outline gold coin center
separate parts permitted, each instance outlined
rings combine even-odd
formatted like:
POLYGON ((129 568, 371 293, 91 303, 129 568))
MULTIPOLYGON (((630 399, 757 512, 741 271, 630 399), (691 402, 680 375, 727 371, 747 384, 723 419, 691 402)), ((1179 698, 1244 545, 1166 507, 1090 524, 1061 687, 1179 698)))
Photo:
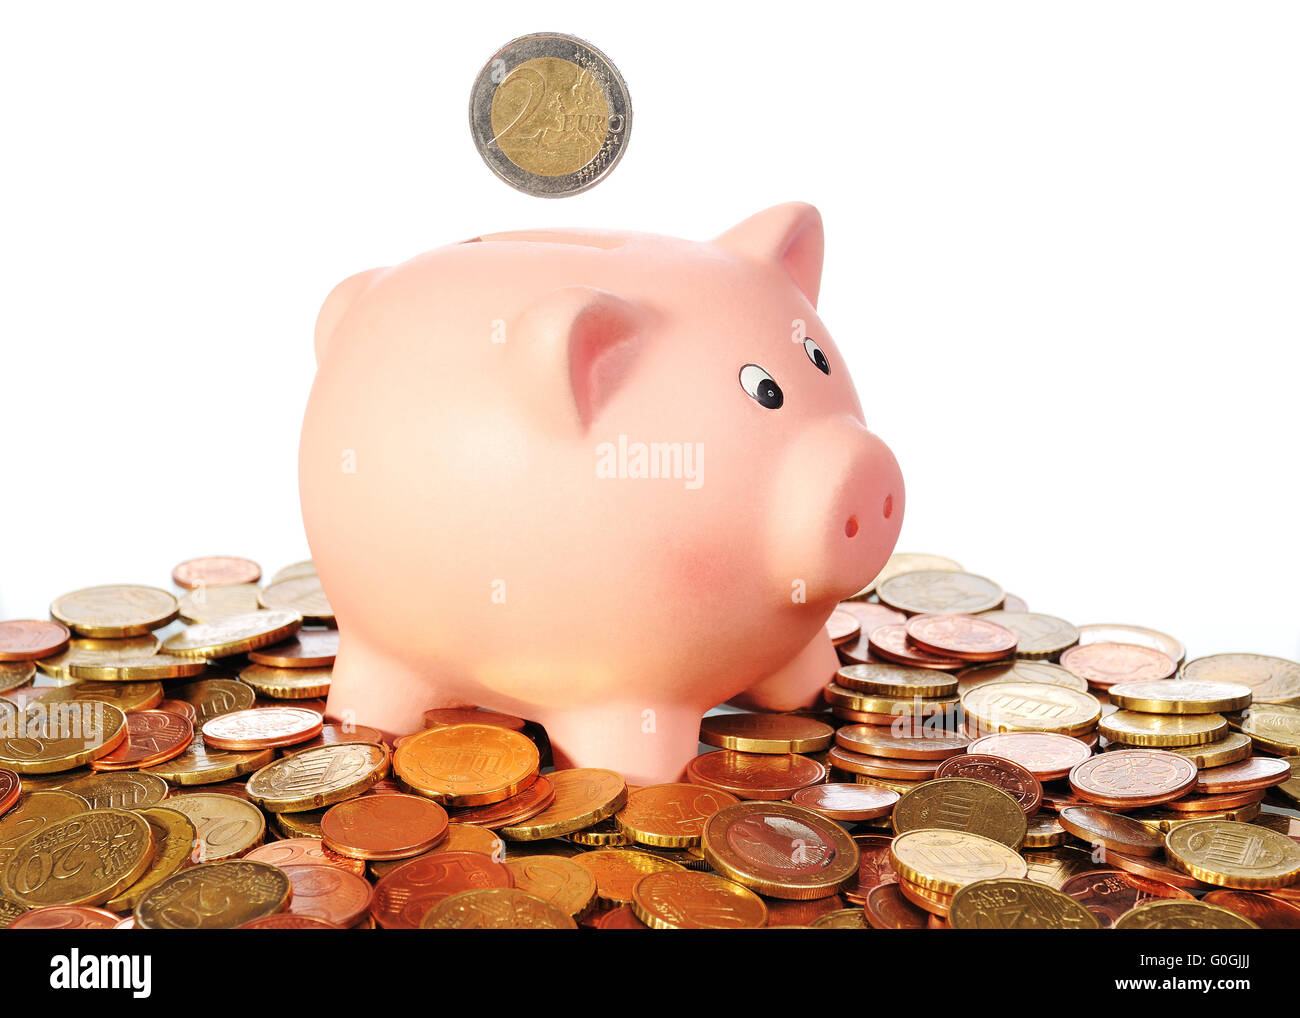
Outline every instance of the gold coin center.
POLYGON ((504 154, 523 171, 547 177, 565 176, 581 169, 595 158, 604 143, 609 123, 609 106, 600 84, 590 71, 566 59, 540 56, 515 66, 495 90, 491 106, 491 125, 495 142, 504 154))

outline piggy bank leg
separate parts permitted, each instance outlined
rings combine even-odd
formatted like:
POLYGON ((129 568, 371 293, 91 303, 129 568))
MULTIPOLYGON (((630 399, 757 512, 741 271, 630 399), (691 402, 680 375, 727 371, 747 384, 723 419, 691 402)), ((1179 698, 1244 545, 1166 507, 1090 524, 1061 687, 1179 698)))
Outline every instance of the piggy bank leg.
POLYGON ((823 691, 841 665, 828 633, 823 627, 803 650, 785 666, 756 683, 730 701, 732 705, 760 711, 781 712, 823 706, 823 691))
POLYGON ((439 695, 437 678, 412 669, 407 665, 375 650, 355 636, 340 632, 339 646, 332 673, 325 714, 329 720, 368 726, 380 729, 389 739, 421 730, 424 726, 423 712, 432 708, 469 706, 462 701, 439 695))
POLYGON ((698 754, 700 721, 705 708, 693 708, 680 705, 638 705, 620 704, 569 710, 541 719, 551 743, 557 768, 582 767, 607 768, 620 773, 630 785, 647 785, 681 781, 686 764, 698 754))

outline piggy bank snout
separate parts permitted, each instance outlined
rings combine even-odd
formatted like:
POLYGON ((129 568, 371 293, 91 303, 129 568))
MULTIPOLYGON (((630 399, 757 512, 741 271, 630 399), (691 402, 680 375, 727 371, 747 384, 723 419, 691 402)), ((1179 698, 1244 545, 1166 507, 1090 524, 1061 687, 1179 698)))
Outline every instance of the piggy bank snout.
POLYGON ((900 529, 904 506, 904 488, 900 468, 889 447, 854 418, 847 417, 811 425, 792 445, 782 461, 771 545, 782 550, 779 569, 804 582, 809 600, 840 600, 858 591, 876 575, 892 551, 900 529))

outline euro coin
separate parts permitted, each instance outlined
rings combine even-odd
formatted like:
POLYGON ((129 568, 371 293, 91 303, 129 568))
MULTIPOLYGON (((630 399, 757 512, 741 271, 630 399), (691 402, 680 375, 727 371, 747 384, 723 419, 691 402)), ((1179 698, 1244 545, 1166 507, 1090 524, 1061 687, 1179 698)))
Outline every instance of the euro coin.
POLYGON ((249 778, 247 785, 249 797, 266 810, 276 813, 288 813, 319 809, 358 795, 376 783, 388 773, 389 755, 385 746, 367 743, 347 743, 303 751, 268 764, 249 778))
POLYGON ((5 893, 18 902, 32 908, 50 905, 100 905, 130 886, 145 873, 153 857, 154 846, 148 822, 135 813, 115 808, 82 812, 48 824, 15 845, 4 867, 3 882, 5 893))
POLYGON ((237 927, 256 919, 286 910, 291 896, 291 886, 288 876, 278 868, 264 863, 241 860, 230 860, 203 864, 182 870, 149 891, 135 908, 136 926, 145 929, 220 929, 237 927))
POLYGON ((118 638, 146 634, 167 624, 177 617, 179 610, 178 602, 172 594, 157 588, 134 585, 107 585, 79 590, 59 597, 50 606, 51 617, 81 636, 99 638, 118 638))
POLYGON ((535 780, 539 770, 540 758, 536 745, 524 735, 491 725, 461 724, 425 730, 404 741, 394 754, 394 772, 403 785, 444 805, 456 807, 488 804, 501 801, 519 793, 535 780))
POLYGON ((520 888, 494 888, 463 891, 444 899, 429 909, 418 925, 422 929, 522 929, 577 930, 577 924, 569 913, 535 894, 520 888))
POLYGON ((1179 826, 1168 834, 1166 844, 1167 857, 1175 867, 1203 882, 1229 888, 1258 889, 1286 887, 1300 879, 1300 845, 1289 837, 1256 825, 1210 820, 1203 820, 1179 826))
POLYGON ((741 929, 763 927, 767 920, 767 907, 758 895, 735 882, 713 874, 686 871, 650 873, 638 880, 633 890, 632 908, 637 917, 648 926, 658 929, 741 929))
POLYGON ((1057 890, 1026 879, 1002 878, 977 881, 966 885, 954 893, 949 909, 948 919, 953 929, 1025 929, 1038 930, 1061 929, 1098 929, 1101 925, 1091 911, 1071 897, 1057 890))

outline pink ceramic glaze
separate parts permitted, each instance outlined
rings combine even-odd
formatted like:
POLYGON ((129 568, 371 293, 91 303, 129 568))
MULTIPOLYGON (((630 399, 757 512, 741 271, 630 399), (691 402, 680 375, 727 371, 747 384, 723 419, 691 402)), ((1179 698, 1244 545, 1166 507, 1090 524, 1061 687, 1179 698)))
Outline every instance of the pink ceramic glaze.
POLYGON ((612 767, 634 784, 676 780, 695 751, 701 714, 723 700, 778 712, 814 704, 838 664, 824 624, 837 601, 861 588, 888 559, 904 513, 903 483, 893 454, 866 428, 854 385, 815 308, 824 247, 820 215, 808 204, 786 204, 760 213, 707 243, 633 233, 546 230, 485 236, 351 277, 331 292, 319 316, 315 338, 318 369, 304 424, 300 456, 301 501, 310 547, 341 632, 327 712, 396 735, 418 730, 425 708, 476 705, 541 721, 560 765, 612 767))

